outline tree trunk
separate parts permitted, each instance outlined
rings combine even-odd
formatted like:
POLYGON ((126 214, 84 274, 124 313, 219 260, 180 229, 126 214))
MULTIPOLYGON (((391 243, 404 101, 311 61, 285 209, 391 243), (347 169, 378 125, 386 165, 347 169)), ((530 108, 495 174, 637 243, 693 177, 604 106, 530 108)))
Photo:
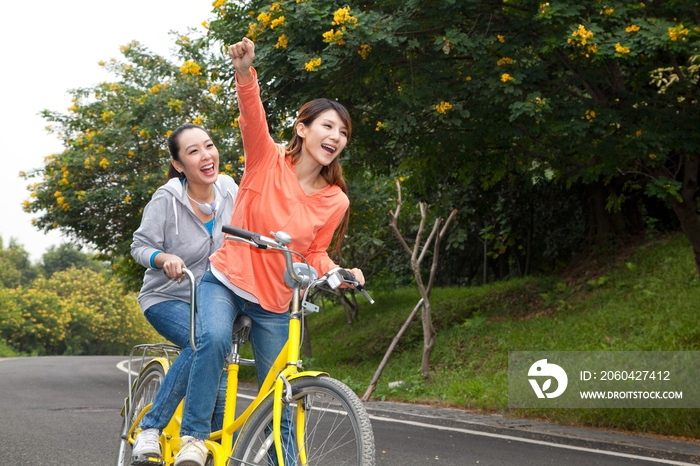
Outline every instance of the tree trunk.
POLYGON ((683 231, 690 243, 694 254, 695 264, 698 277, 700 277, 700 219, 697 213, 695 203, 695 196, 698 184, 698 169, 700 165, 700 156, 695 155, 687 158, 685 162, 683 181, 680 193, 682 201, 671 197, 671 204, 674 211, 678 217, 683 231))
POLYGON ((374 375, 361 400, 367 402, 376 388, 376 385, 391 355, 414 318, 417 312, 422 307, 423 301, 421 298, 397 334, 393 339, 374 375))
POLYGON ((430 301, 423 298, 422 322, 423 326, 424 342, 421 366, 421 374, 424 379, 429 380, 430 378, 430 363, 429 365, 430 356, 434 347, 436 338, 436 333, 432 321, 430 301))

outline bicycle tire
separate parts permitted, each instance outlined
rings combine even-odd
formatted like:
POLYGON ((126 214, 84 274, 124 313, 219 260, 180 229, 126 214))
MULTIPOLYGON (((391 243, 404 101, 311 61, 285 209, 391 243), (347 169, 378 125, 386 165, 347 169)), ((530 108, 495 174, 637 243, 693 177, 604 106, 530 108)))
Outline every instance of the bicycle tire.
POLYGON ((135 420, 144 408, 152 402, 162 382, 165 375, 165 370, 161 364, 158 363, 147 366, 140 375, 132 394, 131 405, 125 406, 124 419, 120 436, 119 445, 116 466, 131 466, 131 454, 132 446, 126 439, 127 434, 135 420))
MULTIPOLYGON (((305 410, 304 442, 307 459, 303 466, 375 466, 375 448, 373 432, 369 418, 362 402, 352 390, 340 381, 327 377, 305 377, 291 381, 292 395, 290 424, 295 425, 297 414, 297 403, 301 403, 305 410)), ((274 445, 270 445, 269 433, 273 410, 273 395, 269 395, 254 412, 241 430, 232 455, 232 466, 268 465, 275 464, 270 455, 270 451, 274 451, 274 445), (264 454, 266 438, 268 451, 264 454)), ((292 452, 296 465, 302 465, 297 452, 292 452)))

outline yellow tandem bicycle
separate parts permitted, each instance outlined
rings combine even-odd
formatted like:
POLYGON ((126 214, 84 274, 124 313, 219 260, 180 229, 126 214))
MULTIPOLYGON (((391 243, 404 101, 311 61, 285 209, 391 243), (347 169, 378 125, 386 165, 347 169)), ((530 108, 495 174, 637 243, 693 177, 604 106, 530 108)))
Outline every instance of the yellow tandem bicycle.
MULTIPOLYGON (((333 290, 344 285, 356 287, 373 304, 372 299, 348 271, 339 267, 320 277, 301 254, 287 249, 292 237, 284 232, 271 233, 273 238, 225 225, 226 239, 246 243, 253 247, 283 254, 286 262, 285 281, 294 291, 289 313, 290 324, 288 340, 272 367, 255 398, 241 414, 236 416, 239 368, 243 365, 254 365, 255 361, 241 357, 240 348, 246 341, 251 322, 249 317, 240 315, 234 323, 232 344, 226 362, 228 382, 222 431, 213 432, 205 442, 208 452, 207 466, 227 466, 284 465, 284 458, 294 458, 295 466, 372 466, 376 463, 374 437, 369 417, 362 402, 348 386, 323 372, 303 370, 300 354, 303 320, 306 315, 318 311, 318 307, 307 300, 310 290, 316 288, 333 290), (283 441, 283 432, 289 432, 287 440, 283 441), (300 257, 300 262, 293 262, 293 256, 300 257)), ((129 393, 122 408, 123 422, 116 466, 131 465, 131 450, 140 420, 149 409, 163 378, 179 349, 170 344, 136 345, 129 358, 129 393), (138 378, 131 380, 131 364, 139 365, 138 378)), ((180 428, 183 400, 159 438, 163 459, 162 466, 172 466, 180 445, 180 428)), ((196 302, 194 276, 187 270, 191 296, 190 341, 194 348, 196 302)))

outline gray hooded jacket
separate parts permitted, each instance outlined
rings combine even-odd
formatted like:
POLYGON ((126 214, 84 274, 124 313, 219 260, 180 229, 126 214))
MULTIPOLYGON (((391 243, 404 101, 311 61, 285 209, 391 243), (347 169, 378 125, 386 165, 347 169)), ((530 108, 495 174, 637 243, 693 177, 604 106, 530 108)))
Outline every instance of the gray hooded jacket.
POLYGON ((193 273, 198 283, 209 266, 209 256, 223 244, 222 226, 230 222, 238 188, 234 180, 229 176, 220 174, 216 183, 216 212, 212 236, 193 210, 181 181, 174 177, 164 185, 158 188, 144 210, 140 226, 133 235, 131 254, 135 260, 146 268, 143 285, 138 296, 138 300, 142 311, 159 302, 176 299, 186 302, 190 302, 189 285, 186 278, 180 281, 172 280, 160 269, 154 269, 152 259, 158 251, 178 255, 193 273))

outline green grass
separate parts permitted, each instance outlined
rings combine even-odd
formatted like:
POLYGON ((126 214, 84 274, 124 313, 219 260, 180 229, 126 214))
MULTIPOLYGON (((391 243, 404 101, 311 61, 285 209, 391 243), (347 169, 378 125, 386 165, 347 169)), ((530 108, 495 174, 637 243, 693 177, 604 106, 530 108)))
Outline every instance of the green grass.
MULTIPOLYGON (((700 328, 698 314, 700 287, 690 246, 681 234, 649 241, 606 263, 587 259, 565 275, 512 280, 480 287, 435 289, 431 297, 437 341, 431 357, 431 381, 424 381, 419 372, 423 344, 420 317, 416 318, 393 354, 372 398, 434 404, 482 412, 496 412, 509 416, 545 419, 563 423, 659 434, 700 438, 700 413, 695 409, 581 409, 515 410, 507 408, 507 385, 508 351, 571 351, 575 350, 648 351, 700 350, 700 328), (390 381, 404 381, 400 388, 388 388, 390 381)), ((320 314, 309 317, 313 356, 306 368, 322 369, 345 382, 362 396, 392 340, 419 299, 416 288, 382 291, 372 290, 376 305, 360 302, 360 317, 350 329, 341 308, 327 306, 320 314)))
POLYGON ((15 357, 20 356, 20 353, 19 353, 3 341, 0 341, 0 358, 3 357, 15 357))

